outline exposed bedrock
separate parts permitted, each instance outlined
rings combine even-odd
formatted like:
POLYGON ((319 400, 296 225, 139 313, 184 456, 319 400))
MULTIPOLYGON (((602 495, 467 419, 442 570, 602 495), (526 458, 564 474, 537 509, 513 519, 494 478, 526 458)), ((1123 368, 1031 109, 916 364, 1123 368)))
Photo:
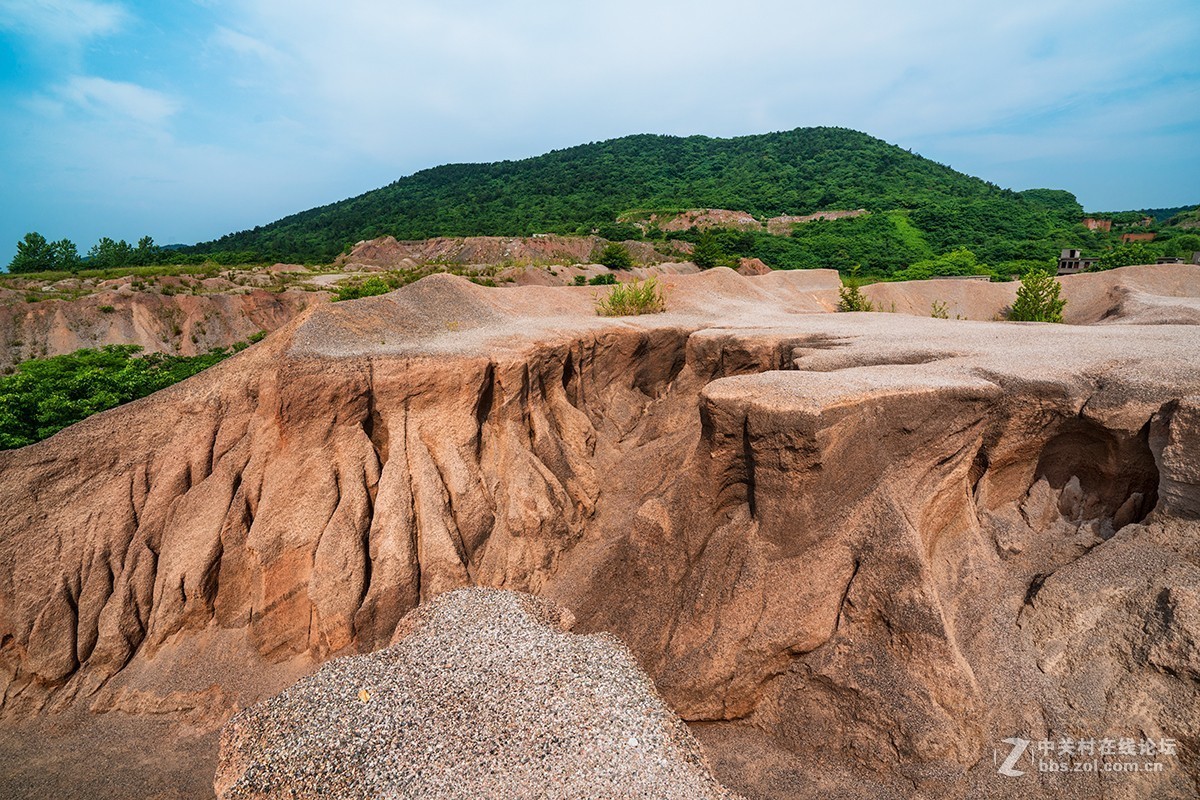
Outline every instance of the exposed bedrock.
POLYGON ((159 714, 174 703, 212 724, 279 689, 333 654, 373 651, 388 644, 401 617, 420 602, 467 584, 540 593, 572 609, 582 632, 610 631, 627 643, 671 707, 694 726, 724 784, 751 797, 861 796, 918 790, 940 796, 1024 796, 1032 785, 1068 797, 1117 796, 1183 796, 1196 788, 1200 555, 1200 375, 1194 370, 1197 328, 1171 325, 1073 328, 854 314, 796 315, 811 288, 778 275, 771 294, 722 269, 676 284, 675 313, 614 324, 589 315, 589 296, 560 289, 490 291, 444 275, 382 298, 318 309, 248 352, 167 391, 84 422, 42 444, 0 455, 0 714, 11 720, 71 707, 159 714), (1178 738, 1182 755, 1158 776, 1012 779, 997 776, 992 752, 1004 737, 1046 738, 1087 733, 1178 738))

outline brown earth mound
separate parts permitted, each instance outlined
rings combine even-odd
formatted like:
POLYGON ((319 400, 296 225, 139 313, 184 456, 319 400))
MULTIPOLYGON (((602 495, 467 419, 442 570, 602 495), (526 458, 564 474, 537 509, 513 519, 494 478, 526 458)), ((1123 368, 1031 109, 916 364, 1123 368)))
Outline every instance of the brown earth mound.
POLYGON ((697 742, 685 726, 664 704, 627 649, 610 635, 572 636, 570 612, 535 597, 500 590, 463 589, 440 596, 402 619, 393 645, 368 655, 336 659, 280 695, 235 716, 224 728, 215 786, 221 800, 410 797, 429 798, 613 798, 648 797, 685 800, 734 798, 711 777, 697 742))
MULTIPOLYGON (((1105 322, 1143 324, 1195 324, 1200 318, 1200 266, 1172 264, 1126 267, 1098 273, 1084 273, 1060 278, 1065 306, 1064 319, 1067 324, 1085 325, 1105 322)), ((1016 281, 1004 283, 959 279, 935 279, 931 280, 870 284, 861 290, 879 311, 930 317, 934 303, 945 304, 949 316, 983 321, 1001 319, 1014 300, 1020 283, 1016 281)))
MULTIPOLYGON (((1172 325, 1070 326, 940 320, 893 314, 817 314, 837 301, 836 273, 780 272, 749 278, 721 269, 670 278, 667 314, 609 320, 593 313, 601 287, 492 289, 437 275, 385 296, 315 308, 249 351, 157 395, 93 417, 37 445, 0 454, 0 785, 15 798, 58 792, 121 797, 162 777, 141 775, 153 753, 200 752, 219 722, 332 656, 386 647, 405 612, 445 592, 472 584, 530 591, 570 608, 583 632, 610 631, 629 646, 673 710, 694 727, 721 782, 749 797, 1195 797, 1200 754, 1200 526, 1200 373, 1195 368, 1200 327, 1172 325), (1031 745, 1018 778, 997 772, 1017 737, 1029 742, 1107 738, 1177 744, 1158 771, 1044 772, 1031 745), (31 764, 61 767, 28 791, 31 764)), ((215 753, 167 766, 179 783, 212 775, 215 753)))

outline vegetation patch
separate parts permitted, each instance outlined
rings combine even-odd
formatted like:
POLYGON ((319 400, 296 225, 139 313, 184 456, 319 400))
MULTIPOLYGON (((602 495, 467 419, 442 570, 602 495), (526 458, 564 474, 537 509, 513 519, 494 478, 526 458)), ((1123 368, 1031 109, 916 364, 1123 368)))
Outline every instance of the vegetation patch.
MULTIPOLYGON (((0 378, 0 449, 12 449, 37 442, 91 415, 148 395, 191 376, 227 358, 233 352, 219 348, 201 356, 185 357, 161 354, 139 355, 143 348, 133 345, 111 345, 98 349, 82 349, 70 354, 25 361, 16 366, 14 373, 0 378)), ((231 351, 246 349, 248 342, 239 342, 231 351)), ((260 340, 263 334, 254 334, 252 341, 260 340)))
POLYGON ((1066 301, 1060 297, 1061 285, 1050 272, 1032 271, 1023 278, 1014 303, 1007 316, 1010 321, 1029 321, 1059 323, 1063 322, 1063 311, 1066 301))
POLYGON ((628 316, 666 312, 665 296, 656 278, 650 278, 614 285, 597 303, 597 313, 602 316, 628 316))

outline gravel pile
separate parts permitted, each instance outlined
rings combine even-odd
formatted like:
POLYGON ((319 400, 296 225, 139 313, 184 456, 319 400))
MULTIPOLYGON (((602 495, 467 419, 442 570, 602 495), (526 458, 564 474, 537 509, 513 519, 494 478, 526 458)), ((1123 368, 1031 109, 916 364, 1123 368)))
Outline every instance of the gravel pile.
POLYGON ((219 798, 581 798, 733 798, 709 773, 697 743, 683 723, 664 704, 625 646, 608 635, 578 636, 565 632, 572 622, 569 612, 531 596, 500 590, 474 588, 445 594, 405 618, 393 646, 371 654, 335 659, 279 695, 236 715, 223 729, 216 787, 219 798))

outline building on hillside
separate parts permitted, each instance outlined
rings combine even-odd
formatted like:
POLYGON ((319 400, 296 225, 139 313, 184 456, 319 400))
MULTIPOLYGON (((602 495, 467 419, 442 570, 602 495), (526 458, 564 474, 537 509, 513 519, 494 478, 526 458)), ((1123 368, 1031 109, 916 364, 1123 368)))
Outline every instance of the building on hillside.
POLYGON ((1080 250, 1076 249, 1063 249, 1059 259, 1057 272, 1058 276, 1073 274, 1088 270, 1096 264, 1097 258, 1083 258, 1080 250))
POLYGON ((1090 230, 1110 231, 1113 223, 1112 219, 1107 219, 1088 217, 1083 220, 1084 226, 1090 230))
POLYGON ((1121 239, 1122 243, 1137 242, 1146 242, 1153 241, 1156 237, 1156 233, 1151 232, 1147 233, 1128 233, 1122 234, 1121 239))
POLYGON ((1184 262, 1182 258, 1176 257, 1166 257, 1162 258, 1156 259, 1155 264, 1183 264, 1184 262))

